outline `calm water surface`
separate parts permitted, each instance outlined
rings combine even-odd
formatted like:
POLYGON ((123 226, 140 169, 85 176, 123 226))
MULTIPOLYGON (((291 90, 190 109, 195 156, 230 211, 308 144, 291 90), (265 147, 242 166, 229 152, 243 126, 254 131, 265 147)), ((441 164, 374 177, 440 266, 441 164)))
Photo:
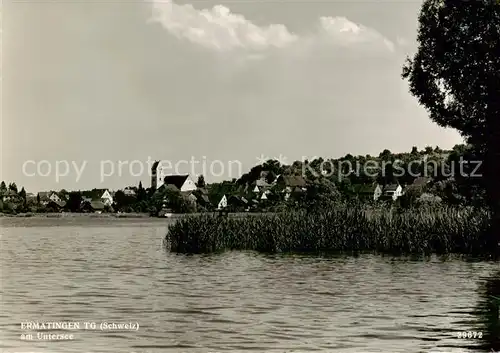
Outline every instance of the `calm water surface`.
POLYGON ((0 352, 13 352, 307 352, 311 351, 336 352, 480 352, 485 350, 476 347, 481 340, 457 339, 459 331, 482 331, 476 313, 481 301, 480 287, 499 270, 498 263, 434 259, 415 260, 371 255, 327 258, 291 256, 266 256, 253 253, 236 252, 206 256, 190 256, 171 254, 162 247, 167 220, 31 219, 4 219, 1 242, 1 269, 0 352), (58 341, 21 340, 21 334, 32 334, 36 338, 36 330, 21 329, 21 322, 43 322, 52 321, 93 322, 139 322, 138 331, 73 330, 74 340, 58 341))

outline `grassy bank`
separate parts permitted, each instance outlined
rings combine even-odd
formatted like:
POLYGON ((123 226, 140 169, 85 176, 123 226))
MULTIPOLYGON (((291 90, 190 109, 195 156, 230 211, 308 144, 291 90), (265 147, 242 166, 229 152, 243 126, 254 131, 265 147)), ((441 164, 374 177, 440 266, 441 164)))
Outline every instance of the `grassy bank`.
POLYGON ((402 212, 381 208, 368 211, 363 209, 341 206, 334 209, 313 212, 299 211, 254 217, 228 218, 207 215, 182 218, 169 226, 166 242, 171 251, 183 253, 207 253, 228 250, 252 250, 271 253, 288 252, 301 253, 318 253, 364 251, 398 254, 425 254, 436 253, 481 254, 486 252, 486 242, 482 232, 487 228, 489 217, 487 211, 481 210, 450 208, 418 209, 402 212))

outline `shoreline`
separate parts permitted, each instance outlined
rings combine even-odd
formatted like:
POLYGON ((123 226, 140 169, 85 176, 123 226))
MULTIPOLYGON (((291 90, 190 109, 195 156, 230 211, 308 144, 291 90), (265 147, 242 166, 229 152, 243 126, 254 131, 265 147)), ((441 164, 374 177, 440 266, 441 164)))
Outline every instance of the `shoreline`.
POLYGON ((123 218, 156 218, 151 216, 147 213, 129 213, 125 214, 107 213, 100 213, 102 214, 94 213, 81 213, 63 212, 61 213, 21 213, 13 215, 0 213, 0 218, 49 218, 53 219, 60 218, 114 218, 118 219, 123 218))
MULTIPOLYGON (((30 213, 8 214, 0 213, 0 219, 5 218, 20 219, 24 218, 28 219, 54 219, 77 218, 83 218, 90 219, 88 218, 101 219, 174 219, 192 216, 214 215, 212 212, 198 213, 186 213, 172 214, 168 217, 162 217, 152 216, 148 213, 82 213, 62 212, 60 213, 30 213)), ((237 218, 251 216, 271 215, 274 213, 253 213, 242 212, 238 213, 229 213, 228 218, 237 218)))

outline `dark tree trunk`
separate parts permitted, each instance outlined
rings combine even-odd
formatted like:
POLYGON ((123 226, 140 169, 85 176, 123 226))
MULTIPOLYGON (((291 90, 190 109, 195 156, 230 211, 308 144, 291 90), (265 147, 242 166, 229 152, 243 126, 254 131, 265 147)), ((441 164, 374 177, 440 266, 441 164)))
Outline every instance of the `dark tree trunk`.
POLYGON ((500 256, 500 91, 497 87, 493 92, 489 101, 489 109, 487 120, 488 134, 485 157, 484 164, 484 176, 489 208, 492 214, 490 229, 488 236, 489 247, 496 256, 500 256))

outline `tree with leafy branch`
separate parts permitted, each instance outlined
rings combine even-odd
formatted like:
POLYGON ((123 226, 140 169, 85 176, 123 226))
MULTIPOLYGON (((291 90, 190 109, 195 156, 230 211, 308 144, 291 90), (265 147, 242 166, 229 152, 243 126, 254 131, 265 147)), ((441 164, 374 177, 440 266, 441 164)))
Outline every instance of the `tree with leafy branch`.
POLYGON ((498 182, 500 171, 500 0, 453 1, 449 0, 424 0, 419 17, 418 50, 412 59, 408 58, 401 75, 409 82, 410 91, 427 110, 432 120, 441 126, 455 128, 480 153, 483 162, 482 173, 482 181, 486 190, 488 204, 492 212, 492 219, 489 240, 492 246, 500 252, 500 189, 498 182))
POLYGON ((204 188, 206 185, 204 176, 201 174, 200 174, 197 180, 197 183, 196 184, 198 188, 204 188))
POLYGON ((25 204, 26 202, 26 192, 23 186, 19 192, 19 195, 22 199, 25 204))
POLYGON ((15 182, 13 182, 9 184, 9 190, 12 191, 17 194, 18 191, 17 186, 15 182))
POLYGON ((270 170, 267 175, 265 179, 268 184, 272 184, 275 180, 277 176, 273 170, 270 170))
POLYGON ((74 191, 69 193, 69 198, 67 202, 66 207, 72 212, 80 212, 82 203, 82 196, 80 192, 78 191, 74 191))
POLYGON ((144 189, 141 181, 140 181, 138 186, 137 193, 137 200, 138 202, 142 201, 146 201, 148 197, 146 190, 144 189))

